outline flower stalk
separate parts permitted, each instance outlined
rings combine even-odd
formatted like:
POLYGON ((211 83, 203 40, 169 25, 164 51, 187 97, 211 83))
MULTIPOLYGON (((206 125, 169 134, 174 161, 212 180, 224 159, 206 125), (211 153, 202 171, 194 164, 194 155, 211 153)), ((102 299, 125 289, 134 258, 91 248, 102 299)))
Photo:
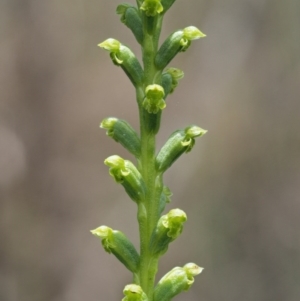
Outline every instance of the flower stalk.
POLYGON ((194 281, 193 277, 202 272, 202 268, 193 263, 189 263, 182 267, 176 267, 168 273, 155 285, 159 259, 167 252, 170 243, 179 237, 187 220, 186 213, 179 209, 172 209, 166 214, 162 214, 166 206, 170 202, 171 190, 163 183, 163 175, 182 154, 191 151, 195 143, 195 138, 203 136, 207 131, 197 126, 189 126, 182 130, 175 131, 160 150, 156 150, 156 136, 159 131, 162 112, 167 108, 167 98, 176 88, 180 79, 185 75, 182 70, 172 67, 166 68, 176 55, 187 50, 193 41, 206 36, 197 28, 192 26, 173 32, 159 47, 159 39, 164 15, 170 8, 176 0, 136 0, 136 6, 129 4, 120 4, 116 11, 121 17, 121 22, 131 30, 137 41, 141 45, 142 59, 142 65, 131 50, 116 39, 110 38, 99 44, 100 47, 109 52, 112 62, 123 69, 136 91, 136 99, 139 111, 140 127, 139 134, 124 120, 113 117, 106 118, 101 122, 100 127, 107 130, 107 134, 136 157, 136 165, 131 162, 116 155, 108 157, 104 162, 109 168, 109 172, 116 182, 121 184, 130 198, 137 204, 137 213, 140 237, 140 249, 138 253, 130 240, 121 232, 103 225, 90 232, 101 239, 103 247, 108 253, 112 253, 133 275, 133 282, 125 286, 123 301, 169 301, 180 292, 188 290, 194 281))

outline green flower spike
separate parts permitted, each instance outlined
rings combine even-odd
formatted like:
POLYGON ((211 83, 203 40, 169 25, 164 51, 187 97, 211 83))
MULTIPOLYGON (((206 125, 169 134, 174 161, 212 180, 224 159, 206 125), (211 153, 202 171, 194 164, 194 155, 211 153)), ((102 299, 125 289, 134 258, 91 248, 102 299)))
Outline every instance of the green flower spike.
POLYGON ((137 8, 129 4, 125 3, 118 5, 117 9, 116 10, 117 14, 121 15, 121 22, 123 23, 131 30, 139 44, 142 44, 144 35, 142 25, 142 21, 139 12, 137 8))
POLYGON ((151 85, 148 85, 145 90, 145 98, 143 102, 143 107, 149 112, 147 113, 157 114, 158 112, 166 107, 166 104, 164 98, 165 95, 163 87, 159 85, 155 84, 151 85))
POLYGON ((181 291, 186 291, 190 288, 194 281, 194 277, 202 272, 203 268, 200 267, 193 263, 189 263, 182 267, 176 267, 174 268, 164 276, 160 280, 155 288, 154 293, 154 301, 170 301, 174 296, 178 295, 181 291))
POLYGON ((130 198, 137 203, 143 200, 145 195, 145 184, 142 177, 140 173, 134 165, 129 160, 125 160, 117 155, 114 155, 107 158, 104 162, 106 165, 110 167, 109 171, 110 175, 114 178, 117 183, 121 183, 125 189, 130 198))
POLYGON ((195 143, 195 138, 203 136, 207 131, 197 126, 191 126, 183 130, 179 130, 174 132, 169 138, 165 145, 161 149, 158 154, 156 158, 156 167, 159 172, 165 172, 183 153, 191 151, 195 143))
POLYGON ((146 16, 150 16, 153 17, 162 12, 163 12, 163 7, 160 0, 144 0, 140 8, 141 10, 145 11, 146 16))
POLYGON ((135 130, 125 121, 117 118, 111 117, 107 118, 106 118, 101 122, 100 127, 107 130, 107 135, 111 137, 117 142, 118 142, 122 145, 131 153, 136 157, 138 158, 140 156, 141 150, 141 146, 140 139, 137 134, 135 130))
POLYGON ((173 93, 178 84, 178 81, 184 77, 184 73, 182 70, 175 68, 169 68, 163 72, 162 77, 162 86, 164 87, 165 93, 166 95, 170 93, 173 93))
POLYGON ((192 40, 198 39, 207 36, 194 26, 190 26, 186 28, 175 32, 168 37, 161 46, 155 57, 155 64, 158 69, 164 69, 169 63, 177 54, 178 52, 182 52, 187 50, 190 45, 192 40))
POLYGON ((123 292, 125 296, 122 300, 123 301, 148 301, 146 294, 145 294, 140 286, 135 284, 128 284, 130 285, 126 285, 123 291, 123 292))
POLYGON ((185 212, 179 209, 173 209, 167 214, 162 216, 159 220, 157 226, 152 235, 150 243, 150 250, 153 255, 160 256, 164 254, 167 251, 169 243, 173 241, 181 234, 183 229, 183 225, 187 219, 185 212))
POLYGON ((91 231, 92 234, 102 239, 102 245, 106 252, 114 254, 118 259, 121 262, 132 272, 135 273, 139 270, 138 269, 140 258, 134 246, 125 235, 121 232, 110 228, 106 226, 101 226, 91 231))
POLYGON ((132 82, 134 86, 141 84, 143 79, 144 73, 142 68, 139 62, 132 51, 127 47, 121 44, 119 41, 112 38, 110 38, 97 45, 100 47, 110 52, 110 56, 114 64, 121 67, 132 82))

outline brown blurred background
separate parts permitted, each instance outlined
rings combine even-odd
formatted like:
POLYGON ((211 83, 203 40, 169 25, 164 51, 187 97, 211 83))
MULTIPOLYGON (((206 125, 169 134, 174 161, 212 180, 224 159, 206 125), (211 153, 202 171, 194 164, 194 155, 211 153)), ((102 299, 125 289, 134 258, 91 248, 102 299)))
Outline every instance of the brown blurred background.
MULTIPOLYGON (((300 301, 300 33, 300 0, 177 0, 165 19, 162 39, 175 30, 194 24, 207 34, 207 38, 196 41, 186 53, 178 55, 171 65, 185 70, 185 76, 174 94, 169 97, 158 139, 158 146, 162 145, 171 132, 192 123, 209 130, 208 134, 199 140, 191 153, 182 157, 166 175, 165 181, 174 194, 168 209, 180 207, 186 211, 189 219, 181 237, 169 247, 169 252, 161 259, 159 277, 174 267, 192 261, 206 268, 190 291, 177 297, 176 300, 235 301, 300 301)), ((109 175, 103 161, 108 155, 117 154, 132 159, 120 146, 110 139, 98 127, 100 121, 106 116, 116 116, 127 120, 138 130, 138 120, 133 88, 121 69, 112 64, 107 53, 95 46, 108 37, 114 37, 128 45, 140 56, 139 49, 130 31, 121 23, 114 11, 120 1, 104 0, 0 0, 0 301, 44 301, 121 300, 123 286, 131 282, 131 276, 115 258, 105 253, 97 240, 88 231, 102 224, 124 231, 138 247, 138 236, 135 205, 109 175)))

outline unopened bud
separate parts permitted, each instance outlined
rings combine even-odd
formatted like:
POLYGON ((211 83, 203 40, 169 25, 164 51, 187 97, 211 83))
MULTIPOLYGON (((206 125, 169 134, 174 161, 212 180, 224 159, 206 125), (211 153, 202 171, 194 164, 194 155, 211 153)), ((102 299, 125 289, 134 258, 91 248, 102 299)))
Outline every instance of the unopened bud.
POLYGON ((121 183, 127 193, 132 200, 138 203, 144 199, 145 194, 145 190, 146 190, 144 181, 140 173, 134 165, 133 163, 128 160, 126 160, 116 155, 114 155, 107 158, 104 163, 111 168, 109 170, 110 175, 114 178, 117 183, 121 183))
POLYGON ((169 68, 163 72, 162 77, 162 86, 164 87, 165 93, 166 95, 170 93, 173 93, 178 84, 178 81, 184 77, 184 73, 182 70, 175 68, 169 68))
POLYGON ((123 45, 117 40, 110 38, 97 45, 100 47, 110 52, 110 56, 114 64, 121 67, 132 82, 134 86, 138 85, 142 83, 144 73, 142 68, 138 60, 133 53, 129 48, 123 45))
POLYGON ((156 167, 159 172, 165 172, 183 153, 191 151, 195 143, 195 138, 204 135, 207 131, 199 127, 195 126, 191 126, 183 130, 179 130, 173 133, 159 152, 156 158, 156 167))
POLYGON ((139 12, 137 8, 129 4, 125 3, 118 5, 116 12, 121 15, 121 22, 123 23, 131 30, 139 44, 142 44, 144 35, 143 32, 143 28, 141 18, 139 12))
POLYGON ((181 291, 186 291, 190 288, 194 281, 194 277, 202 272, 203 268, 200 267, 193 263, 189 263, 182 267, 176 267, 174 268, 164 276, 160 280, 155 288, 154 293, 154 301, 170 301, 174 296, 178 295, 181 291))
POLYGON ((164 42, 157 53, 155 59, 155 63, 156 67, 160 69, 164 69, 175 56, 178 52, 182 52, 187 50, 190 45, 192 40, 198 39, 207 36, 194 26, 190 26, 182 30, 179 30, 170 35, 164 42))
POLYGON ((140 139, 137 134, 135 130, 130 126, 130 124, 123 120, 117 118, 111 117, 107 118, 106 118, 101 122, 100 127, 107 130, 107 135, 111 137, 117 142, 118 142, 122 145, 131 153, 136 157, 139 157, 141 152, 141 146, 140 139))
POLYGON ((164 215, 160 218, 156 227, 152 234, 150 244, 150 252, 154 255, 158 256, 163 255, 167 251, 169 243, 173 241, 181 234, 183 229, 183 225, 187 219, 185 212, 179 209, 172 209, 168 214, 164 215))
POLYGON ((102 239, 102 245, 106 252, 114 254, 120 262, 122 262, 128 269, 134 273, 138 271, 139 262, 140 258, 135 248, 128 238, 121 232, 110 228, 106 226, 101 226, 91 231, 92 234, 102 239))

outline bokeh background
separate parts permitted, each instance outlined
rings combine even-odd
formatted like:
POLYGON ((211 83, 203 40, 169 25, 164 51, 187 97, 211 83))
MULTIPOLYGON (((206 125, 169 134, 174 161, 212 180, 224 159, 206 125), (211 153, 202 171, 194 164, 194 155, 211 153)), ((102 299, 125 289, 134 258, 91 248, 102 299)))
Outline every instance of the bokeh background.
MULTIPOLYGON (((206 268, 190 291, 177 297, 176 300, 231 301, 300 301, 300 11, 300 0, 177 0, 165 18, 162 39, 175 30, 191 25, 199 27, 208 37, 195 42, 187 52, 177 56, 171 65, 185 70, 185 76, 174 94, 169 97, 158 139, 159 148, 173 131, 192 123, 208 129, 208 134, 198 140, 192 152, 182 157, 165 176, 165 181, 174 193, 169 209, 178 207, 185 210, 189 218, 182 236, 170 246, 169 252, 161 259, 159 277, 174 267, 192 261, 206 268)), ((138 120, 133 88, 121 69, 112 64, 107 53, 95 46, 108 37, 115 37, 131 47, 140 58, 139 49, 130 31, 120 21, 114 10, 121 1, 103 0, 0 0, 0 259, 0 301, 44 301, 121 300, 123 286, 131 282, 131 276, 115 258, 105 253, 97 240, 88 231, 102 224, 124 231, 138 247, 138 236, 135 205, 109 175, 103 160, 110 155, 117 154, 132 159, 120 146, 106 136, 98 126, 103 117, 112 116, 126 119, 138 130, 138 120)))

